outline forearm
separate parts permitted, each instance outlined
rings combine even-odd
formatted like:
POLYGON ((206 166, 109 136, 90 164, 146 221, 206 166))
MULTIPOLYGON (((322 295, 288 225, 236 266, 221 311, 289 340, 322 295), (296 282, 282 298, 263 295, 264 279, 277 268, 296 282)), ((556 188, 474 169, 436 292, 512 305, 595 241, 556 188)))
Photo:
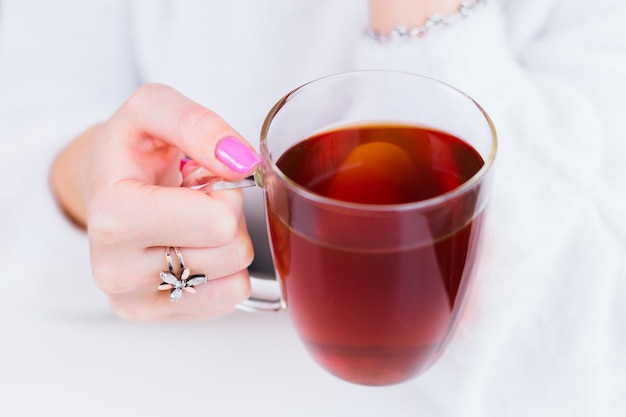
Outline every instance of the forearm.
POLYGON ((84 182, 88 159, 92 152, 94 139, 102 125, 98 124, 92 127, 81 134, 75 139, 65 148, 60 153, 53 163, 50 173, 50 186, 61 210, 66 214, 69 219, 81 228, 86 228, 86 218, 85 187, 84 182))

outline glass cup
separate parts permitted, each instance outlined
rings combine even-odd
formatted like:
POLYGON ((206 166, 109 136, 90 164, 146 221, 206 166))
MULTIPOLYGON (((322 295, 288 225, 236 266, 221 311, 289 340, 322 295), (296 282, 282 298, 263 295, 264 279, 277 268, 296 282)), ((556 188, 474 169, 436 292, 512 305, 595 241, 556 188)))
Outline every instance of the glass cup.
MULTIPOLYGON (((273 302, 252 298, 240 307, 248 310, 285 308, 306 348, 322 367, 342 379, 363 385, 386 385, 398 383, 419 375, 432 365, 443 352, 457 325, 474 279, 497 144, 494 126, 486 113, 475 101, 455 88, 433 79, 413 74, 388 71, 364 71, 332 75, 300 86, 278 101, 268 114, 261 130, 261 163, 253 182, 263 188, 270 245, 281 297, 273 302), (467 178, 447 190, 416 201, 386 204, 343 201, 342 196, 328 197, 294 180, 279 165, 280 158, 293 147, 318 134, 350 128, 358 130, 367 126, 401 126, 443 132, 461 140, 478 154, 483 164, 467 178)), ((448 151, 431 145, 429 160, 445 158, 448 151)), ((247 185, 213 182, 208 186, 211 190, 247 185)), ((424 185, 406 172, 399 173, 418 188, 424 185)), ((365 176, 360 187, 372 186, 365 176)), ((336 163, 327 175, 335 175, 336 163)))

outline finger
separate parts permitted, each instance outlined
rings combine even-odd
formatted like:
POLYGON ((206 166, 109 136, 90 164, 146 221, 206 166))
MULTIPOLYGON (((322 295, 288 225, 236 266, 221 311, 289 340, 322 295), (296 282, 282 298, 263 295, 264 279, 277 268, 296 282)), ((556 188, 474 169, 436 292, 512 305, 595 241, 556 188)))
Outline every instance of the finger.
MULTIPOLYGON (((238 132, 215 113, 189 99, 170 87, 158 84, 149 84, 137 90, 112 118, 112 126, 125 133, 124 138, 136 153, 145 153, 158 148, 158 144, 153 141, 155 139, 179 149, 186 155, 200 164, 219 177, 228 180, 237 180, 249 175, 256 167, 260 160, 252 147, 238 132)), ((133 172, 142 179, 152 183, 151 178, 141 177, 143 170, 133 172)))
MULTIPOLYGON (((92 263, 93 275, 99 288, 107 294, 120 294, 128 292, 147 291, 152 291, 161 283, 160 272, 168 270, 165 255, 167 247, 160 246, 144 249, 134 250, 122 249, 118 250, 98 247, 93 247, 92 263)), ((245 225, 245 219, 242 217, 234 239, 225 245, 213 248, 200 248, 180 247, 185 265, 189 270, 191 274, 204 274, 209 281, 231 275, 245 269, 251 264, 254 254, 252 244, 245 225)), ((178 259, 173 260, 178 275, 178 259)))
POLYGON ((135 182, 125 182, 114 189, 100 192, 93 195, 88 208, 88 232, 92 243, 101 246, 117 247, 123 244, 139 247, 164 246, 195 247, 212 247, 224 245, 232 240, 243 215, 243 196, 241 190, 226 190, 208 194, 184 188, 159 187, 135 182))
POLYGON ((250 291, 250 285, 248 273, 244 270, 236 274, 195 286, 196 294, 183 293, 179 301, 172 302, 169 297, 169 291, 159 291, 155 289, 151 291, 140 291, 109 295, 109 301, 116 314, 123 319, 134 321, 165 321, 195 319, 206 319, 218 316, 232 310, 236 305, 241 303, 249 297, 250 291))

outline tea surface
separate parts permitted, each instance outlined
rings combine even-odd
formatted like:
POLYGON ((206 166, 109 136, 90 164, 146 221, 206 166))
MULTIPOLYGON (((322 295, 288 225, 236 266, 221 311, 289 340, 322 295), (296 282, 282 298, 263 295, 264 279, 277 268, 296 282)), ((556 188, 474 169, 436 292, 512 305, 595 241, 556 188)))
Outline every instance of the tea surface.
POLYGON ((407 203, 428 199, 452 190, 473 176, 485 164, 480 155, 468 144, 455 136, 436 130, 404 125, 367 125, 327 132, 300 142, 282 155, 277 164, 287 176, 305 188, 328 197, 353 202, 371 204, 390 204, 407 203))

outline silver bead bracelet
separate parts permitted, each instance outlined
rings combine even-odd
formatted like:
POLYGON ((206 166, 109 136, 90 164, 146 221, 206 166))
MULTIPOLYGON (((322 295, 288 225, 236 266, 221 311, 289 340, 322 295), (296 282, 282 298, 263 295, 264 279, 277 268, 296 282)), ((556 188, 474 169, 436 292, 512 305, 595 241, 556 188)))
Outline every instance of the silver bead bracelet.
POLYGON ((413 38, 419 38, 424 36, 433 29, 446 26, 458 19, 470 16, 475 10, 479 6, 486 4, 487 0, 475 0, 473 1, 462 1, 457 11, 449 15, 445 16, 441 14, 434 14, 429 17, 424 25, 410 29, 405 26, 401 25, 395 27, 389 32, 383 33, 368 29, 364 32, 368 37, 375 41, 383 44, 413 38))

